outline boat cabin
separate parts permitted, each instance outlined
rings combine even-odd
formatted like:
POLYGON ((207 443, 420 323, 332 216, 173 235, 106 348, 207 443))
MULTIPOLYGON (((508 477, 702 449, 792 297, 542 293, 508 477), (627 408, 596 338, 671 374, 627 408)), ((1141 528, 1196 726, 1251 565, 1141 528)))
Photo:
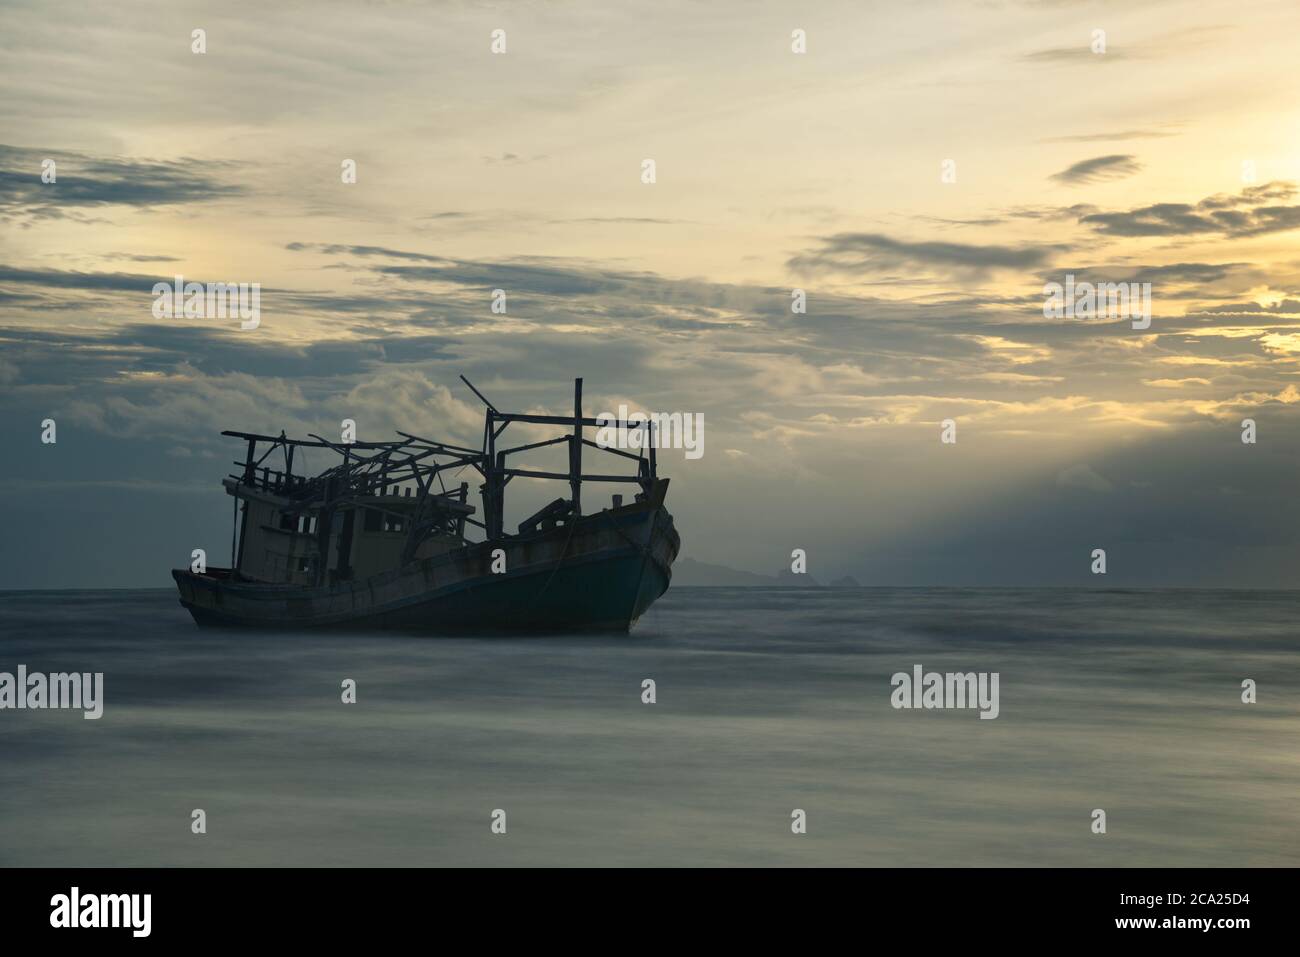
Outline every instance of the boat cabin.
MULTIPOLYGON (((465 448, 399 432, 400 439, 387 442, 333 443, 313 434, 309 440, 229 431, 221 433, 247 441, 247 454, 238 471, 222 481, 235 503, 235 528, 232 532, 232 569, 215 573, 246 581, 313 586, 360 580, 470 544, 466 526, 481 528, 487 541, 502 541, 552 529, 581 516, 582 480, 638 484, 637 503, 650 496, 657 481, 653 425, 639 454, 597 445, 583 436, 583 429, 599 424, 581 413, 581 381, 577 379, 572 417, 500 412, 465 379, 465 383, 487 406, 482 450, 465 448), (504 531, 504 488, 515 476, 567 481, 571 495, 555 500, 521 522, 515 536, 504 531), (568 444, 569 471, 555 473, 507 467, 506 456, 557 444, 568 444), (499 448, 498 440, 511 422, 568 426, 572 431, 557 438, 510 448, 499 448), (589 446, 637 462, 636 475, 583 474, 582 449, 589 446), (330 450, 340 455, 341 463, 313 477, 294 474, 294 454, 305 447, 330 450), (465 482, 448 489, 442 473, 470 467, 482 476, 483 519, 479 522, 465 482)), ((645 423, 600 423, 646 429, 645 423)), ((615 495, 614 508, 621 508, 622 496, 615 495)))

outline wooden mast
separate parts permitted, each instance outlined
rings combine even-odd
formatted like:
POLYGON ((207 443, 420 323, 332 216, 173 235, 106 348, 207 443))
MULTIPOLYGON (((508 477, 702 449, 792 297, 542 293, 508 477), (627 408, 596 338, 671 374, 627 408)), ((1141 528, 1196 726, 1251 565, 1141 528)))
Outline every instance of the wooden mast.
POLYGON ((583 426, 582 421, 582 389, 583 379, 579 377, 574 379, 574 404, 573 433, 570 445, 570 476, 572 511, 575 517, 581 515, 582 451, 583 426))

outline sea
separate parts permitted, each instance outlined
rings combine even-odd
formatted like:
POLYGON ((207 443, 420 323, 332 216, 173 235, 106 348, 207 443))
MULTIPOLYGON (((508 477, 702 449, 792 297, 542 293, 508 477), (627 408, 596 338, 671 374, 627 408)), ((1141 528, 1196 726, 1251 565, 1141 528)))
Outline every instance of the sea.
POLYGON ((671 589, 627 636, 425 637, 383 633, 293 634, 199 630, 170 590, 0 591, 0 671, 103 673, 103 717, 87 721, 80 710, 0 709, 0 866, 1300 866, 1300 591, 926 588, 676 588, 671 589), (897 707, 899 678, 925 672, 998 675, 997 718, 970 707, 897 707))

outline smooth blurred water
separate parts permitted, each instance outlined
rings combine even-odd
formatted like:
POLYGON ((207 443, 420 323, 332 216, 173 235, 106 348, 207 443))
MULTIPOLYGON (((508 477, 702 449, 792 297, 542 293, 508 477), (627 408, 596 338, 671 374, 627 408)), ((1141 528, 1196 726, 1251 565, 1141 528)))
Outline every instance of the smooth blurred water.
POLYGON ((1186 590, 676 588, 655 605, 631 636, 461 639, 374 635, 277 635, 197 630, 169 591, 0 592, 0 671, 103 671, 106 706, 98 722, 69 711, 0 711, 0 865, 1300 865, 1300 663, 1297 627, 1300 593, 1186 590), (976 711, 905 711, 890 707, 890 676, 920 663, 929 671, 999 671, 1001 716, 979 721, 976 711), (1242 678, 1258 681, 1258 704, 1240 703, 1242 678), (358 681, 358 704, 340 703, 342 679, 358 681), (808 834, 791 834, 791 809, 807 811, 808 834), (1093 808, 1107 810, 1108 834, 1090 833, 1093 808), (189 831, 193 808, 207 810, 208 834, 189 831), (508 834, 489 832, 495 808, 507 811, 508 834), (657 704, 640 702, 644 678, 657 681, 657 704))

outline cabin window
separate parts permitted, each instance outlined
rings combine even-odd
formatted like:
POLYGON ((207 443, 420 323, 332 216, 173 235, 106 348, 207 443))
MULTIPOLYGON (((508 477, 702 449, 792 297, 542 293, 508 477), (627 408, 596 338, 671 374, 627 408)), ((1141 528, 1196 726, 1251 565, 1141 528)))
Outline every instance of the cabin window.
POLYGON ((283 530, 300 533, 315 533, 317 529, 317 516, 303 513, 281 512, 279 527, 283 530))
POLYGON ((365 509, 364 532, 400 532, 404 530, 404 521, 402 517, 386 513, 376 509, 365 509))

